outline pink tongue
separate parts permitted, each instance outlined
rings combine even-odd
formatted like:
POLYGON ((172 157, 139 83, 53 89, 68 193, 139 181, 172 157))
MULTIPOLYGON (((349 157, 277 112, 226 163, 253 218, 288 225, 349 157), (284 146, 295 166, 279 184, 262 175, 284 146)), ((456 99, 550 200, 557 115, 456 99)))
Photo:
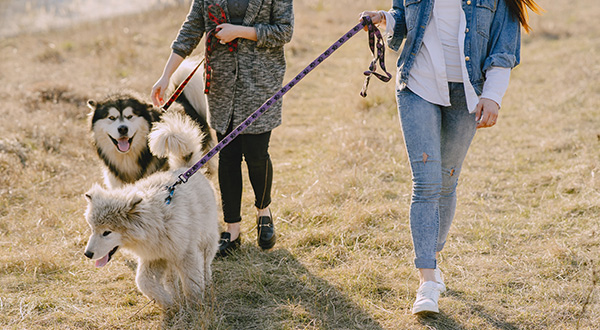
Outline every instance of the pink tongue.
POLYGON ((126 152, 128 151, 130 147, 129 140, 128 138, 122 138, 118 140, 118 149, 122 152, 126 152))
POLYGON ((100 259, 96 260, 95 265, 95 267, 99 268, 105 266, 108 262, 109 258, 109 254, 107 254, 107 255, 100 259))

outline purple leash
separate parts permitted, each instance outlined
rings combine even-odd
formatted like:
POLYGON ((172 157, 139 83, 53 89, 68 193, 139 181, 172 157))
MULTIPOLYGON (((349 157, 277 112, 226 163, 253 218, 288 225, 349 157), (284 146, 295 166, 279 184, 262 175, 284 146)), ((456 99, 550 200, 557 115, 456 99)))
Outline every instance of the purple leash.
POLYGON ((347 41, 359 32, 362 28, 367 27, 369 35, 369 45, 374 57, 369 67, 369 70, 365 71, 366 78, 360 95, 366 98, 366 92, 371 75, 374 75, 383 82, 387 82, 391 79, 392 75, 386 71, 384 55, 385 53, 383 38, 380 32, 371 21, 370 17, 364 15, 361 22, 349 31, 311 63, 289 83, 283 87, 230 133, 226 136, 214 147, 208 152, 195 164, 184 173, 178 176, 178 180, 173 185, 166 187, 170 194, 166 199, 166 204, 170 204, 177 185, 184 183, 214 156, 247 128, 259 117, 284 96, 294 86, 347 41), (375 72, 378 61, 382 70, 385 72, 385 76, 375 72), (375 54, 375 46, 378 50, 375 54))

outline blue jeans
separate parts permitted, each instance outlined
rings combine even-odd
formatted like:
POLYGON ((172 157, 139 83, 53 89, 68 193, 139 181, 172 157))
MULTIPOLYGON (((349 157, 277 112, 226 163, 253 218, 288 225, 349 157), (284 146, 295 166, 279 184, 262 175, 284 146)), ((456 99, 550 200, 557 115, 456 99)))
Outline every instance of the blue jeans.
POLYGON ((470 114, 467 109, 463 83, 449 83, 451 106, 447 107, 436 105, 426 101, 406 88, 397 92, 397 101, 402 129, 412 172, 413 188, 410 210, 410 225, 415 255, 415 266, 419 268, 432 269, 436 267, 436 252, 443 250, 456 207, 456 189, 461 167, 476 131, 476 123, 475 114, 470 114))

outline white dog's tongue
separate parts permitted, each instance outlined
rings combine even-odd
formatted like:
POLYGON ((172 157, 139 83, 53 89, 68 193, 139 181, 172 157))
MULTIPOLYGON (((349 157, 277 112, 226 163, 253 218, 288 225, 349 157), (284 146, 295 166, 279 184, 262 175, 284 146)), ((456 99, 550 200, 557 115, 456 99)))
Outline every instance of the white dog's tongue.
POLYGON ((109 254, 107 254, 107 255, 100 259, 96 260, 95 265, 95 267, 99 268, 104 266, 108 263, 109 259, 109 254))
POLYGON ((130 146, 129 139, 127 138, 121 138, 119 139, 118 140, 118 149, 122 152, 126 152, 129 150, 130 146))

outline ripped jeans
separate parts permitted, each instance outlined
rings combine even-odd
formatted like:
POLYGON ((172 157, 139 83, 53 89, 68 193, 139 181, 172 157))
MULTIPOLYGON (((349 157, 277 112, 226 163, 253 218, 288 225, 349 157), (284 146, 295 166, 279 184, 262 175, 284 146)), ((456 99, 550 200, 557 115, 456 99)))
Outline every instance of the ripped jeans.
POLYGON ((401 124, 412 173, 413 187, 410 211, 410 225, 415 255, 415 268, 432 269, 436 267, 436 253, 443 249, 456 208, 456 189, 461 167, 476 131, 476 123, 475 114, 468 113, 463 83, 449 83, 451 106, 447 107, 430 103, 406 88, 397 92, 397 100, 401 124))

